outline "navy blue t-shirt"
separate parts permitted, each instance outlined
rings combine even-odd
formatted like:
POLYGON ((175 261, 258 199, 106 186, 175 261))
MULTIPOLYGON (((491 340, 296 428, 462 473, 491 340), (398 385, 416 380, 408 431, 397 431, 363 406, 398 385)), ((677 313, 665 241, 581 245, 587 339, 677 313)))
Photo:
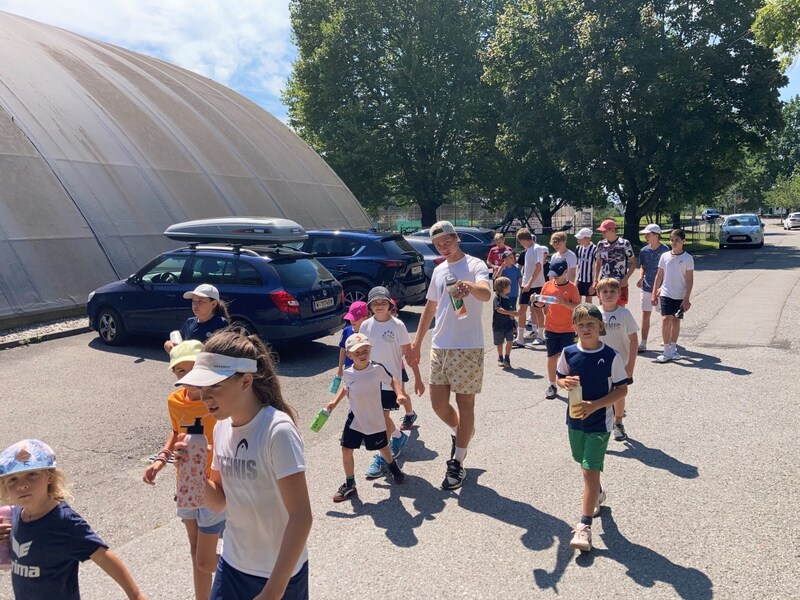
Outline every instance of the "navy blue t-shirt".
POLYGON ((654 250, 648 245, 644 246, 640 251, 639 256, 640 265, 645 271, 642 288, 646 292, 652 292, 658 269, 659 261, 662 254, 671 251, 669 247, 662 243, 658 248, 654 250))
MULTIPOLYGON (((348 325, 344 327, 339 345, 340 348, 345 349, 345 343, 348 337, 354 333, 352 325, 348 325)), ((354 362, 345 354, 344 364, 344 368, 350 367, 354 362)))
POLYGON ((197 340, 203 343, 215 332, 228 326, 228 321, 223 317, 216 315, 210 319, 199 324, 196 317, 192 317, 187 320, 180 329, 181 336, 184 341, 191 340, 197 340))
POLYGON ((78 577, 79 562, 85 561, 100 548, 108 547, 83 519, 65 502, 61 502, 58 506, 41 518, 30 522, 24 522, 20 517, 22 509, 16 506, 12 514, 12 585, 15 596, 18 600, 80 600, 78 577))
MULTIPOLYGON (((584 400, 588 401, 601 399, 615 387, 627 383, 628 378, 622 358, 617 351, 604 343, 598 350, 589 351, 584 350, 576 343, 564 349, 558 363, 557 372, 560 378, 579 375, 584 400)), ((611 432, 615 413, 612 405, 595 411, 585 419, 574 419, 569 416, 568 405, 566 421, 569 428, 589 432, 611 432)))
POLYGON ((508 297, 504 298, 496 294, 493 301, 493 311, 492 329, 493 331, 504 332, 512 331, 515 323, 512 317, 506 314, 499 313, 497 309, 500 308, 510 311, 514 310, 508 297))

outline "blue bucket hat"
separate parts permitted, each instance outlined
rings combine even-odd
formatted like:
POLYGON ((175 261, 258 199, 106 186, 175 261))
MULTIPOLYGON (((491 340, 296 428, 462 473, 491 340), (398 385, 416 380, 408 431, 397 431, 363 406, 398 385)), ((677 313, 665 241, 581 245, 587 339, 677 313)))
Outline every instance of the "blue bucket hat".
POLYGON ((41 441, 33 439, 25 439, 5 449, 0 455, 0 478, 16 473, 42 469, 55 469, 57 465, 54 452, 48 445, 41 441))

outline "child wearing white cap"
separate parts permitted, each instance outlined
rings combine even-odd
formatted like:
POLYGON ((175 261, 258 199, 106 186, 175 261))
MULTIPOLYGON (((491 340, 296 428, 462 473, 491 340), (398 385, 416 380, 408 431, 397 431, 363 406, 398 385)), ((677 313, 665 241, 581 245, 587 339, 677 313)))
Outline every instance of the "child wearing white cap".
POLYGON ((654 308, 658 311, 659 307, 652 304, 651 297, 661 255, 670 251, 669 247, 660 241, 661 228, 656 224, 649 224, 640 232, 644 237, 647 244, 639 252, 640 276, 636 284, 641 290, 641 298, 642 320, 641 329, 642 335, 638 348, 638 352, 645 352, 647 348, 647 341, 650 328, 651 313, 654 308))
MULTIPOLYGON (((192 369, 176 385, 201 387, 200 398, 216 421, 211 472, 205 487, 205 506, 217 512, 227 509, 224 547, 217 568, 209 600, 237 598, 308 598, 308 553, 306 544, 312 521, 305 471, 304 446, 295 424, 296 412, 283 398, 273 362, 265 346, 257 336, 247 336, 238 331, 222 330, 207 340, 192 369)), ((180 441, 175 444, 175 461, 186 462, 186 442, 180 441)))
POLYGON ((62 472, 58 469, 54 452, 48 445, 38 440, 25 439, 0 452, 0 503, 15 505, 12 512, 11 523, 0 523, 0 543, 6 544, 11 536, 14 559, 11 568, 11 582, 16 600, 80 600, 78 573, 79 563, 91 559, 116 582, 130 600, 146 600, 126 568, 82 517, 73 510, 65 500, 69 497, 62 472))
MULTIPOLYGON (((191 308, 194 316, 187 319, 179 330, 182 340, 198 340, 203 342, 215 332, 228 326, 230 318, 226 303, 220 299, 219 291, 215 286, 208 284, 200 284, 195 290, 184 293, 183 297, 192 301, 191 308)), ((164 344, 165 351, 169 353, 176 344, 168 339, 164 344)))

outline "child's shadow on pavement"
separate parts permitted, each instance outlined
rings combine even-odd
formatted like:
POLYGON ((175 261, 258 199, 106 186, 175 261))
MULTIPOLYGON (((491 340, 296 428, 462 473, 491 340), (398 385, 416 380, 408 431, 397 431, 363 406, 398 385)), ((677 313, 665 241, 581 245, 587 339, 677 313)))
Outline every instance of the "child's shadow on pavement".
POLYGON ((472 468, 467 470, 468 477, 458 496, 458 503, 461 508, 491 517, 497 520, 525 530, 520 539, 523 545, 530 550, 543 551, 556 544, 556 563, 552 572, 537 568, 532 571, 537 587, 544 589, 551 588, 557 592, 556 587, 575 553, 569 546, 571 535, 571 527, 564 521, 538 510, 529 504, 501 496, 495 490, 479 484, 478 479, 486 470, 472 468))
POLYGON ((352 499, 353 514, 332 510, 327 512, 328 516, 346 519, 353 519, 365 516, 371 517, 376 527, 385 530, 386 537, 395 545, 401 547, 413 547, 419 542, 414 530, 426 521, 435 519, 435 515, 445 508, 445 497, 440 489, 434 487, 425 479, 407 474, 404 484, 376 483, 373 488, 389 490, 389 496, 375 503, 366 504, 357 496, 352 499), (399 498, 413 498, 413 507, 418 512, 414 516, 406 510, 399 498))
POLYGON ((407 432, 409 438, 403 450, 400 461, 401 467, 404 462, 423 462, 435 460, 439 455, 439 453, 426 447, 424 441, 419 438, 418 426, 413 428, 407 432))
POLYGON ((679 477, 687 479, 693 479, 699 477, 699 471, 698 467, 682 462, 659 449, 647 447, 643 443, 629 437, 624 443, 626 449, 622 450, 607 449, 607 454, 618 456, 625 458, 633 458, 650 467, 666 470, 679 477))
POLYGON ((672 361, 675 365, 686 368, 699 368, 716 371, 720 371, 742 376, 749 375, 753 373, 746 369, 724 365, 719 357, 687 350, 681 350, 682 359, 676 361, 672 361))
POLYGON ((658 580, 671 586, 681 598, 695 600, 710 600, 713 596, 713 583, 707 575, 697 569, 678 565, 661 555, 648 548, 631 542, 623 536, 614 520, 610 507, 604 506, 601 510, 600 519, 604 530, 600 536, 608 549, 593 548, 591 553, 581 554, 576 561, 580 566, 589 566, 599 557, 605 557, 615 560, 627 568, 627 575, 642 587, 653 588, 658 580))

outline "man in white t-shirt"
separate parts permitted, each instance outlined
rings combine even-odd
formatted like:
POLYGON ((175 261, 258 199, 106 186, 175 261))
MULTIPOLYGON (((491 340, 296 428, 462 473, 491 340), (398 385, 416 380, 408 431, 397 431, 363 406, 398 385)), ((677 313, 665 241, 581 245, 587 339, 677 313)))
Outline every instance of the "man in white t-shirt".
POLYGON ((533 343, 537 345, 544 344, 542 336, 544 332, 544 315, 543 308, 537 308, 531 300, 532 295, 540 294, 545 281, 543 268, 547 252, 547 248, 536 243, 536 237, 526 228, 521 228, 516 235, 517 240, 525 249, 523 274, 518 321, 517 337, 512 346, 518 348, 524 347, 525 318, 528 306, 531 305, 531 314, 533 322, 533 343))
POLYGON ((451 454, 442 488, 450 490, 460 488, 466 476, 463 464, 474 429, 474 413, 475 395, 481 391, 483 375, 484 334, 482 320, 482 306, 491 299, 490 275, 486 264, 477 258, 466 255, 459 247, 459 238, 451 222, 439 221, 430 229, 430 236, 437 250, 446 260, 434 269, 426 298, 427 302, 421 316, 415 339, 412 343, 408 358, 411 364, 419 362, 420 350, 434 316, 435 324, 432 338, 430 366, 430 393, 432 406, 437 415, 452 429, 451 454), (455 393, 457 411, 450 402, 450 392, 455 393))
POLYGON ((565 260, 568 268, 567 273, 567 280, 575 284, 577 277, 577 269, 578 261, 577 256, 573 251, 568 249, 567 244, 567 234, 561 230, 552 234, 550 240, 550 244, 556 252, 550 256, 551 263, 561 258, 565 260))

